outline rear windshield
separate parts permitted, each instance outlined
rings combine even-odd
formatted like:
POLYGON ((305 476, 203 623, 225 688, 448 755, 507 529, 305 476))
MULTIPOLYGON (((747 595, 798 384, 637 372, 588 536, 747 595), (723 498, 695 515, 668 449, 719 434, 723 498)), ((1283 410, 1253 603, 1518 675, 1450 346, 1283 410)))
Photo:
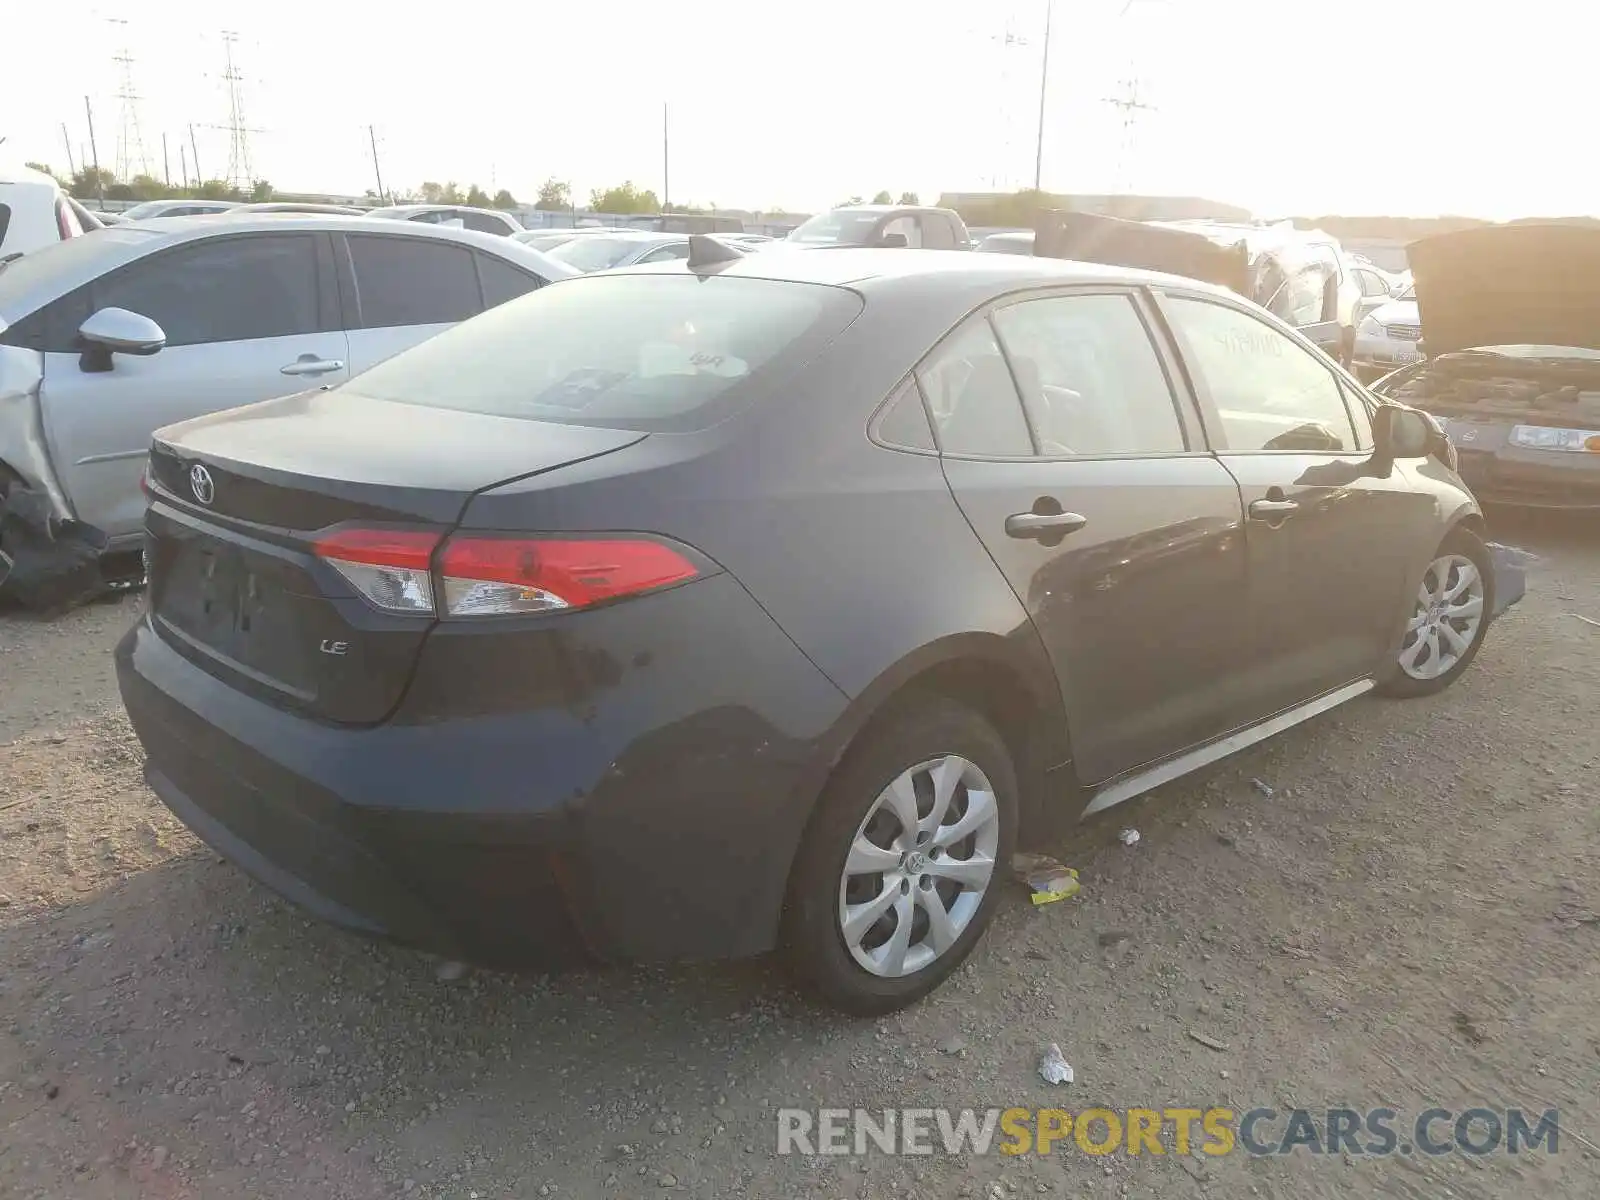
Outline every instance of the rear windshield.
POLYGON ((643 243, 635 239, 598 236, 586 236, 574 238, 546 252, 553 257, 582 272, 591 272, 615 267, 630 255, 639 250, 643 243))
POLYGON ((567 424, 672 432, 705 428, 743 406, 756 392, 813 356, 853 322, 863 306, 857 293, 833 286, 737 277, 698 278, 688 272, 581 277, 545 287, 489 311, 372 368, 350 384, 351 390, 383 400, 567 424))
POLYGON ((789 240, 807 244, 830 245, 865 245, 882 217, 881 213, 844 210, 837 210, 813 217, 790 233, 789 240))

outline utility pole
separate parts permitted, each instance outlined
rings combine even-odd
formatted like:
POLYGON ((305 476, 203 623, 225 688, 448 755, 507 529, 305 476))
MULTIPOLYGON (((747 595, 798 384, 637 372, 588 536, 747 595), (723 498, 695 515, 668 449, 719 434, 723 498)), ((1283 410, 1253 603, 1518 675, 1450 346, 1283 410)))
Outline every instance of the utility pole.
POLYGON ((180 168, 182 179, 182 185, 185 191, 189 189, 189 179, 187 157, 187 147, 180 141, 180 168))
POLYGON ((69 174, 74 177, 77 175, 77 169, 73 161, 73 153, 71 142, 66 123, 62 121, 61 126, 62 132, 69 165, 69 174))
POLYGON ((197 189, 203 181, 203 177, 194 134, 194 126, 190 122, 188 129, 194 169, 194 178, 197 189))
POLYGON ((167 134, 163 131, 162 136, 163 164, 164 181, 167 187, 171 188, 170 173, 170 163, 167 134))
POLYGON ((103 208, 104 201, 104 191, 103 178, 101 174, 95 138, 91 103, 87 94, 84 98, 89 135, 97 199, 103 208))
POLYGON ((1042 157, 1043 153, 1051 26, 1053 4, 1052 0, 1045 0, 1046 16, 1040 77, 1034 184, 1035 193, 1042 190, 1042 157))
POLYGON ((382 179, 376 143, 374 126, 369 123, 369 139, 377 185, 377 194, 380 204, 386 203, 384 185, 382 179))
POLYGON ((663 103, 663 185, 662 208, 664 212, 670 201, 670 109, 668 104, 663 103))

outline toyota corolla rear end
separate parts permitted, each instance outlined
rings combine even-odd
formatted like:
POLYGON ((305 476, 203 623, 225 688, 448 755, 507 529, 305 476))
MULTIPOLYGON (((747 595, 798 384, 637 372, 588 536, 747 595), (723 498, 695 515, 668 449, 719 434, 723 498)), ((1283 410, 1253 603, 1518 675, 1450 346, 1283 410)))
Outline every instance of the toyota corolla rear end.
POLYGON ((752 279, 696 293, 692 276, 590 278, 531 294, 394 359, 348 385, 207 417, 157 433, 148 470, 149 613, 117 648, 118 680, 157 795, 204 840, 280 893, 335 923, 454 956, 501 966, 594 958, 719 957, 767 949, 801 812, 793 800, 816 786, 816 749, 845 700, 729 573, 676 529, 666 482, 696 470, 697 436, 846 326, 860 307, 852 294, 752 279), (482 507, 480 500, 515 482, 527 499, 482 507), (597 530, 592 502, 634 517, 597 530))

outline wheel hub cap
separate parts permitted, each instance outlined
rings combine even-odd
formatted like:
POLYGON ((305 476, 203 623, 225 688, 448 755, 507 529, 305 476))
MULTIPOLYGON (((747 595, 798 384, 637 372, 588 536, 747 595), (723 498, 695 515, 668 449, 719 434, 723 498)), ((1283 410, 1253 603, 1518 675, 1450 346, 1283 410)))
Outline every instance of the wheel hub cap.
POLYGON ((854 961, 869 973, 884 977, 905 977, 925 969, 956 943, 978 912, 992 879, 999 843, 1000 813, 993 787, 976 763, 950 754, 918 764, 901 773, 872 803, 848 850, 838 887, 838 933, 854 961))
POLYGON ((1418 680, 1433 680, 1454 668, 1481 634, 1484 619, 1485 583, 1475 564, 1463 555, 1446 554, 1432 562, 1424 575, 1413 614, 1399 656, 1399 665, 1406 674, 1418 680))

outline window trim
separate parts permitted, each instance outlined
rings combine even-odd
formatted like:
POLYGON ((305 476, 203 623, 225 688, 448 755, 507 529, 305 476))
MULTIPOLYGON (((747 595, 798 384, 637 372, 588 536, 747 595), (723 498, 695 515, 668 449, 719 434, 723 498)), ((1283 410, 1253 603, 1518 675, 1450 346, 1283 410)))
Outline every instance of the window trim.
POLYGON ((867 430, 868 439, 875 445, 895 452, 937 459, 941 457, 938 441, 937 427, 928 408, 926 397, 914 368, 901 378, 889 391, 886 397, 877 405, 869 419, 867 430), (890 413, 906 395, 908 389, 915 397, 916 404, 921 408, 934 447, 931 449, 906 445, 889 439, 883 435, 882 428, 890 413))
MULTIPOLYGON (((273 334, 266 337, 312 336, 316 334, 340 331, 337 306, 324 271, 325 263, 321 242, 326 235, 302 230, 283 229, 255 231, 189 238, 160 248, 124 263, 57 297, 47 304, 55 304, 80 291, 88 292, 90 316, 105 306, 100 298, 101 288, 131 272, 145 269, 168 258, 228 243, 269 238, 296 238, 310 241, 314 268, 313 282, 316 299, 315 328, 303 334, 273 334)), ((194 346, 234 344, 229 342, 214 341, 187 343, 171 346, 171 350, 182 350, 194 346)), ((267 340, 263 338, 242 340, 267 340)))
MULTIPOLYGON (((1197 365, 1198 358, 1178 324, 1172 318, 1169 301, 1178 300, 1209 304, 1231 310, 1287 338, 1327 371, 1341 399, 1353 441, 1359 444, 1361 439, 1349 407, 1348 375, 1318 346, 1300 331, 1268 313, 1256 311, 1223 295, 1174 287, 1151 288, 1152 298, 1175 345, 1185 361, 1186 372, 1207 430, 1208 440, 1217 455, 1348 457, 1369 454, 1371 449, 1356 448, 1340 451, 1274 450, 1235 448, 1229 442, 1216 401, 1197 365)), ((1357 385, 1355 394, 1363 397, 1363 390, 1357 385)))

